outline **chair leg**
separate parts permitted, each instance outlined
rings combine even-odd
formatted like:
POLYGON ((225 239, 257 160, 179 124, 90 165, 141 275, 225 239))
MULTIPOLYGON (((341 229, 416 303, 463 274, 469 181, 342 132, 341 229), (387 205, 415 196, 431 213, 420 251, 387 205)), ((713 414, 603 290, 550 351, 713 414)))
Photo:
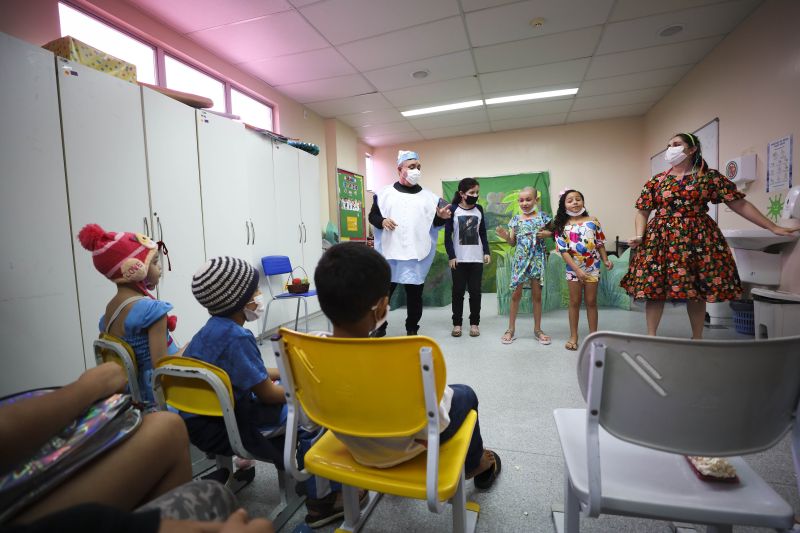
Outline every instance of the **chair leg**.
POLYGON ((473 502, 467 503, 465 493, 465 476, 463 468, 462 470, 459 483, 456 491, 451 500, 453 518, 453 525, 452 527, 453 533, 474 533, 476 527, 479 514, 479 506, 473 502))
POLYGON ((279 531, 293 516, 306 500, 305 496, 297 496, 295 488, 296 482, 292 476, 288 475, 285 471, 277 470, 281 500, 280 505, 270 513, 269 518, 273 523, 274 531, 279 531))
POLYGON ((383 494, 372 491, 368 493, 368 501, 363 510, 361 509, 358 496, 359 492, 359 488, 342 484, 344 514, 345 520, 336 531, 343 531, 357 533, 361 529, 377 503, 383 494))
POLYGON ((270 306, 273 300, 270 300, 266 306, 261 333, 259 336, 259 345, 263 345, 263 341, 267 327, 268 319, 269 312, 270 306))
POLYGON ((296 316, 295 320, 294 329, 296 331, 298 331, 299 314, 300 302, 301 298, 297 298, 296 316))
POLYGON ((562 512, 553 509, 552 516, 556 533, 579 533, 580 527, 580 503, 573 490, 568 471, 565 466, 565 477, 564 508, 562 512))
POLYGON ((308 334, 309 330, 309 324, 308 311, 307 298, 303 298, 304 309, 305 313, 305 330, 308 334))

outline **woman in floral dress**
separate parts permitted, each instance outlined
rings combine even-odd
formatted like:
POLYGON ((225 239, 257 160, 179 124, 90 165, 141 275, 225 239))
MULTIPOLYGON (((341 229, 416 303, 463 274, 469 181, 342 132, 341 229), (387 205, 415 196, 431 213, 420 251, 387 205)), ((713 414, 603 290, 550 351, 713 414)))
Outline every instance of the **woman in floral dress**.
POLYGON ((666 300, 686 300, 693 339, 702 339, 706 303, 739 299, 742 291, 737 269, 729 247, 716 223, 708 214, 708 203, 725 203, 736 213, 748 220, 779 235, 787 235, 795 231, 778 226, 761 214, 726 177, 708 166, 702 157, 699 139, 693 134, 679 133, 670 140, 664 157, 672 168, 651 178, 645 185, 636 203, 637 214, 635 220, 636 236, 628 242, 632 248, 640 247, 632 256, 628 272, 619 283, 633 298, 646 300, 646 315, 648 335, 656 335, 666 300), (648 222, 651 211, 656 215, 648 222))

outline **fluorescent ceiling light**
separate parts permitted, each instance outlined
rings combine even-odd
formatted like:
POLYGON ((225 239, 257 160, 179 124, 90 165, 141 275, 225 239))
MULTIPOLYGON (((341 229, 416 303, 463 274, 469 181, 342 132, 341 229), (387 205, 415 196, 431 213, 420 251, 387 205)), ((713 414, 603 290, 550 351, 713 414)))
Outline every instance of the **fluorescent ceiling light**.
POLYGON ((465 102, 417 109, 400 112, 403 116, 408 117, 427 114, 474 107, 483 105, 483 100, 474 100, 465 102))
POLYGON ((515 102, 538 99, 548 98, 562 96, 573 95, 578 92, 578 88, 566 89, 533 93, 486 99, 485 103, 488 105, 515 102))

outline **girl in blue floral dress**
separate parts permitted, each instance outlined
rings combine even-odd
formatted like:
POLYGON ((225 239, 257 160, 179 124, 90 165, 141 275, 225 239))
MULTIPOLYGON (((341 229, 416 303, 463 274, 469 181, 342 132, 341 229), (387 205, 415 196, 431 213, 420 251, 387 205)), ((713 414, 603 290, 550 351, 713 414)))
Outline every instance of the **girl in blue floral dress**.
POLYGON ((570 337, 564 347, 569 350, 578 350, 578 325, 581 302, 585 302, 590 333, 597 331, 598 325, 597 295, 600 276, 600 260, 610 269, 614 267, 606 253, 604 245, 605 236, 597 218, 589 216, 585 208, 583 195, 578 191, 569 189, 560 195, 559 205, 553 225, 557 249, 566 262, 566 277, 569 289, 569 306, 568 310, 570 329, 570 337))
POLYGON ((498 226, 496 233, 515 248, 510 285, 512 292, 509 314, 509 325, 501 339, 502 344, 511 344, 515 339, 515 323, 525 283, 530 283, 534 318, 534 335, 539 342, 544 345, 550 344, 551 338, 541 330, 542 303, 542 291, 541 287, 545 263, 545 249, 543 239, 553 235, 545 226, 552 220, 549 215, 537 209, 538 191, 532 187, 526 187, 519 192, 518 201, 522 214, 516 215, 509 221, 508 230, 498 226))

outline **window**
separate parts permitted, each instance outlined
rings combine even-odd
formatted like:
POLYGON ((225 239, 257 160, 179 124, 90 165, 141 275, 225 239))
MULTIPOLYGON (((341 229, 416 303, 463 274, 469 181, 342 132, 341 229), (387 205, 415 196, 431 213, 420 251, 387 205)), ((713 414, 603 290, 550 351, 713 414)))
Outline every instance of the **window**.
POLYGON ((273 124, 272 108, 258 101, 235 89, 231 89, 231 113, 240 116, 241 120, 251 125, 271 131, 274 131, 273 124))
POLYGON ((61 36, 71 36, 91 46, 129 63, 136 65, 138 81, 152 84, 156 84, 155 67, 155 51, 152 47, 125 34, 79 11, 64 4, 58 3, 59 12, 61 36))
POLYGON ((373 164, 371 154, 367 153, 365 156, 366 190, 372 191, 374 190, 373 175, 373 164))
POLYGON ((172 89, 199 95, 210 98, 214 104, 211 110, 222 112, 226 112, 225 95, 225 85, 220 81, 169 56, 165 56, 165 67, 166 87, 172 89))

